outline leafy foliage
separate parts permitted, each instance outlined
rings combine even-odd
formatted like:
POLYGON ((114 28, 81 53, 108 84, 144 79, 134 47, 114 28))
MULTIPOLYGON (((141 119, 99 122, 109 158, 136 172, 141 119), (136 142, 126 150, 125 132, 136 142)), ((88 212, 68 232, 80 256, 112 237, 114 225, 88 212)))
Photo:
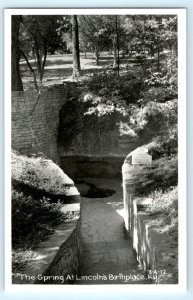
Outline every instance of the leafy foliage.
POLYGON ((158 159, 154 160, 153 161, 153 165, 149 167, 148 166, 144 167, 143 166, 144 171, 143 176, 140 177, 136 185, 136 189, 138 193, 139 196, 148 196, 148 195, 156 190, 160 190, 165 191, 171 187, 172 186, 176 186, 178 183, 178 162, 177 157, 178 156, 174 155, 169 156, 169 157, 166 155, 158 159))
POLYGON ((178 240, 178 193, 177 189, 178 181, 178 163, 176 155, 166 155, 158 159, 153 160, 153 165, 150 167, 143 167, 140 177, 136 183, 135 188, 137 192, 137 196, 141 197, 145 197, 152 198, 152 203, 146 208, 146 212, 150 214, 152 218, 156 219, 157 225, 163 227, 166 232, 171 235, 174 240, 178 240))
POLYGON ((156 218, 157 221, 160 226, 164 226, 166 231, 168 232, 168 234, 172 235, 173 239, 176 240, 178 239, 178 192, 177 187, 171 187, 166 191, 165 192, 159 191, 155 191, 150 195, 153 199, 152 203, 146 210, 151 216, 156 218))
POLYGON ((83 51, 87 51, 89 50, 92 52, 96 59, 96 63, 98 64, 98 59, 103 48, 105 43, 105 35, 106 29, 104 25, 104 19, 102 16, 98 15, 90 16, 86 15, 82 15, 79 17, 80 27, 80 41, 81 47, 83 51))
POLYGON ((20 40, 22 49, 26 51, 26 54, 34 56, 37 58, 45 53, 46 50, 48 54, 53 54, 57 50, 62 48, 62 42, 60 34, 60 24, 62 17, 58 16, 35 16, 30 15, 22 17, 22 26, 20 34, 20 40))
POLYGON ((125 16, 125 22, 123 26, 125 30, 128 41, 128 50, 143 54, 146 59, 149 55, 152 57, 156 55, 160 56, 159 55, 159 51, 165 49, 172 48, 176 49, 177 45, 177 33, 176 35, 177 27, 177 20, 176 16, 152 15, 134 16, 125 16))
MULTIPOLYGON (((91 103, 86 114, 97 114, 99 117, 116 112, 122 114, 123 118, 120 123, 120 133, 129 136, 137 136, 145 129, 151 130, 154 136, 159 136, 166 135, 169 140, 174 140, 174 145, 177 140, 177 98, 178 94, 177 87, 177 52, 176 48, 177 30, 176 24, 177 20, 175 16, 123 16, 120 24, 125 32, 126 38, 130 51, 144 56, 142 68, 132 68, 137 71, 131 75, 132 66, 126 74, 122 71, 119 78, 114 72, 107 69, 92 78, 86 85, 88 93, 84 95, 83 101, 91 103)), ((107 25, 107 19, 104 18, 107 25)))
POLYGON ((62 42, 59 29, 59 21, 61 17, 57 16, 36 16, 28 15, 22 17, 22 24, 20 34, 20 51, 34 77, 34 83, 35 87, 38 91, 41 89, 46 62, 47 56, 49 53, 53 54, 55 50, 62 48, 62 42), (36 68, 33 67, 29 59, 31 57, 35 58, 35 62, 36 68))
POLYGON ((135 76, 130 72, 125 73, 118 77, 115 71, 110 71, 105 69, 100 73, 95 75, 85 82, 85 91, 81 96, 79 100, 85 103, 89 103, 86 114, 95 114, 100 117, 106 114, 111 114, 117 112, 124 116, 127 112, 127 107, 130 102, 134 102, 138 99, 139 95, 139 89, 141 85, 141 79, 135 76))
POLYGON ((116 73, 107 69, 93 77, 86 85, 87 91, 80 100, 90 104, 86 113, 89 115, 94 114, 100 117, 118 112, 122 117, 119 123, 120 134, 130 137, 139 137, 144 130, 151 132, 156 144, 152 149, 157 157, 161 156, 165 154, 170 155, 177 152, 177 108, 178 86, 177 77, 176 26, 176 16, 127 16, 121 21, 126 34, 133 42, 129 47, 134 53, 143 54, 144 58, 141 67, 129 66, 128 71, 122 71, 118 77, 116 73))
POLYGON ((34 245, 41 240, 45 239, 47 235, 53 232, 53 227, 60 223, 63 219, 63 215, 60 211, 61 203, 50 203, 49 199, 44 198, 36 200, 32 196, 27 197, 22 193, 17 192, 16 190, 12 189, 12 246, 14 249, 19 247, 26 248, 30 248, 34 245))
POLYGON ((12 254, 12 273, 15 274, 19 272, 23 272, 24 271, 27 264, 30 260, 36 257, 36 253, 35 252, 31 250, 27 250, 22 248, 17 248, 19 249, 13 249, 12 254))
POLYGON ((16 181, 37 189, 43 190, 52 194, 59 195, 70 195, 73 191, 73 194, 78 194, 77 190, 74 186, 74 182, 51 160, 46 159, 40 156, 38 157, 29 157, 16 153, 14 150, 12 153, 12 180, 16 181))

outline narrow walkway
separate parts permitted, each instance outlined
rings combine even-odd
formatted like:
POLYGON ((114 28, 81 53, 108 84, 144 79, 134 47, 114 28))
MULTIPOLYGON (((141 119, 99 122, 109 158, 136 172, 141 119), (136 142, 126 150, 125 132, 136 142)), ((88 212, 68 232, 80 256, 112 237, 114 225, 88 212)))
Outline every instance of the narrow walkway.
POLYGON ((85 179, 86 182, 90 182, 101 188, 112 188, 116 190, 116 192, 113 196, 106 198, 82 198, 81 209, 81 216, 82 220, 81 229, 83 248, 82 260, 79 272, 79 276, 76 282, 76 284, 147 284, 152 282, 145 280, 145 275, 137 262, 135 254, 132 248, 131 240, 127 238, 124 229, 124 221, 122 216, 123 212, 123 204, 121 183, 119 180, 103 179, 85 179))

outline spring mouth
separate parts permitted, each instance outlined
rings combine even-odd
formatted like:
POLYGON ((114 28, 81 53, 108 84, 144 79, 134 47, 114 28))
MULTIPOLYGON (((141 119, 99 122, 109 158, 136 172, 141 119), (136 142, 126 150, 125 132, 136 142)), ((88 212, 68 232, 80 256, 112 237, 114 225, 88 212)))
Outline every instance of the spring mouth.
POLYGON ((111 196, 116 193, 116 191, 112 189, 104 188, 100 188, 91 183, 84 181, 79 181, 75 183, 75 185, 78 189, 79 191, 81 196, 87 198, 106 198, 111 196))

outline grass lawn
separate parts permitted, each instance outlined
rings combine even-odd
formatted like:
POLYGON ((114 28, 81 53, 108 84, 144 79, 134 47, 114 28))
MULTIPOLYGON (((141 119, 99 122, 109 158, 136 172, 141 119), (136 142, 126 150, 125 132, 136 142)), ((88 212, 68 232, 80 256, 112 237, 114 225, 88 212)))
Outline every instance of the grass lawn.
MULTIPOLYGON (((43 86, 50 86, 56 84, 62 84, 65 80, 69 80, 72 74, 72 68, 73 58, 72 54, 59 54, 55 55, 48 55, 46 63, 43 82, 43 86)), ((81 52, 80 56, 80 60, 82 73, 82 77, 86 77, 92 75, 90 74, 101 72, 105 66, 107 68, 112 69, 113 63, 113 55, 109 56, 107 53, 102 53, 99 59, 99 65, 97 66, 94 58, 91 53, 87 53, 87 59, 81 52)), ((24 89, 34 89, 33 77, 26 63, 23 59, 20 63, 20 67, 24 89)), ((36 63, 34 59, 29 60, 32 67, 36 70, 36 63)), ((123 68, 127 60, 121 58, 121 64, 123 68)))

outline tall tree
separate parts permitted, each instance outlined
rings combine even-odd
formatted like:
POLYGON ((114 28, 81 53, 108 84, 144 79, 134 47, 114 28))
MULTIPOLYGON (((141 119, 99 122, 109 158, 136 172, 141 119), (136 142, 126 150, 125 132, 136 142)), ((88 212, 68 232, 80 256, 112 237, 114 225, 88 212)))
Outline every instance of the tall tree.
POLYGON ((60 27, 60 23, 58 22, 61 17, 59 16, 42 16, 40 15, 36 16, 32 16, 23 16, 22 23, 22 28, 20 36, 20 51, 22 55, 26 61, 28 67, 34 78, 34 82, 36 90, 40 91, 41 90, 46 62, 47 56, 49 53, 53 53, 56 50, 61 48, 61 39, 60 35, 58 31, 60 27), (35 58, 35 69, 32 64, 30 58, 35 58))
POLYGON ((71 19, 72 25, 72 34, 73 52, 73 77, 79 77, 81 72, 80 61, 79 43, 79 37, 78 22, 77 17, 76 15, 72 15, 71 19))
POLYGON ((19 42, 19 36, 21 19, 22 17, 17 15, 13 15, 15 16, 12 16, 12 27, 11 25, 12 33, 12 41, 11 47, 12 51, 11 56, 11 87, 12 91, 21 91, 23 90, 23 86, 21 76, 19 65, 21 55, 20 51, 19 42))
POLYGON ((118 76, 119 74, 120 64, 119 51, 120 47, 119 42, 119 22, 118 17, 117 15, 115 20, 116 28, 116 38, 117 54, 117 66, 118 76))
POLYGON ((110 42, 111 47, 113 50, 113 66, 117 68, 119 73, 119 56, 120 46, 124 45, 122 40, 125 40, 124 32, 122 27, 121 24, 121 16, 113 15, 106 15, 108 16, 104 16, 104 20, 106 31, 106 40, 107 38, 110 42))
POLYGON ((84 51, 90 51, 92 52, 96 62, 96 65, 100 64, 99 63, 100 52, 104 49, 108 42, 108 38, 106 32, 107 31, 104 16, 96 15, 83 15, 79 17, 80 23, 80 39, 81 49, 84 51))

